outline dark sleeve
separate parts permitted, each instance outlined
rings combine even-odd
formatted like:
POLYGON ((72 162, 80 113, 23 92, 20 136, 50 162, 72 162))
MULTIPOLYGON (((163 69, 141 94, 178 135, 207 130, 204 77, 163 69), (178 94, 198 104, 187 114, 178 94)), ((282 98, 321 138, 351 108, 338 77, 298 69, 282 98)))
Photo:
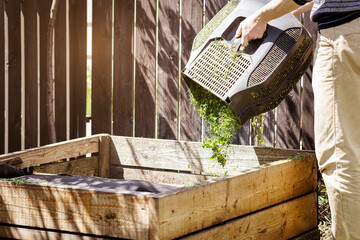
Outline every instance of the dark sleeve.
POLYGON ((310 0, 292 0, 299 5, 302 5, 307 4, 305 3, 312 1, 310 0))

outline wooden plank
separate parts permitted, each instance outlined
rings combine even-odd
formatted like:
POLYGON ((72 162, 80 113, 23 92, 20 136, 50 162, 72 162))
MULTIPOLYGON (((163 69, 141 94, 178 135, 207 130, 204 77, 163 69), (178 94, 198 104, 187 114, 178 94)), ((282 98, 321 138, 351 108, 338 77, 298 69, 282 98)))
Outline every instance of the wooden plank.
POLYGON ((237 174, 241 171, 245 170, 278 160, 282 160, 287 158, 292 157, 304 152, 296 150, 283 150, 279 149, 233 145, 232 152, 229 152, 229 158, 224 169, 214 160, 209 159, 212 155, 212 150, 203 148, 201 143, 195 142, 188 142, 169 140, 159 140, 139 138, 134 138, 111 136, 111 163, 117 165, 136 166, 152 168, 177 170, 182 171, 201 173, 206 173, 211 172, 215 174, 222 174, 226 172, 229 174, 237 174))
POLYGON ((66 1, 61 1, 58 8, 55 26, 55 39, 54 37, 55 45, 55 122, 57 142, 66 140, 67 119, 66 108, 67 99, 66 88, 66 76, 67 78, 66 59, 67 61, 66 55, 67 51, 66 50, 67 33, 66 28, 66 1))
POLYGON ((47 186, 31 184, 18 184, 2 181, 0 184, 0 222, 40 228, 44 228, 69 232, 80 232, 86 234, 90 234, 111 236, 119 238, 136 239, 148 239, 149 212, 148 202, 148 198, 145 193, 138 194, 106 192, 104 191, 90 191, 62 186, 47 186))
MULTIPOLYGON (((0 92, 0 154, 3 154, 5 151, 5 141, 4 143, 5 135, 5 89, 5 59, 4 57, 0 57, 0 89, 2 89, 0 92)), ((4 7, 5 1, 3 0, 4 1, 0 1, 0 29, 2 29, 2 31, 0 31, 0 56, 5 56, 5 38, 4 34, 5 30, 4 21, 4 7)))
POLYGON ((301 197, 260 211, 225 223, 199 232, 180 239, 205 240, 210 239, 283 239, 288 239, 304 232, 317 226, 317 197, 316 192, 314 192, 301 197))
MULTIPOLYGON (((301 134, 302 138, 302 145, 303 149, 315 149, 314 140, 314 96, 312 88, 312 71, 313 65, 312 63, 305 73, 303 77, 303 85, 302 100, 301 98, 302 104, 302 130, 301 134)), ((316 23, 312 22, 310 19, 310 13, 306 13, 304 19, 304 25, 309 31, 312 37, 313 43, 313 49, 315 50, 316 45, 318 28, 316 23)))
POLYGON ((228 0, 221 0, 215 1, 209 0, 205 0, 205 23, 207 23, 223 8, 228 2, 228 0))
POLYGON ((303 158, 291 161, 272 166, 255 169, 244 174, 228 178, 214 179, 211 183, 202 185, 191 189, 181 190, 170 195, 161 194, 157 194, 159 209, 160 235, 165 239, 170 239, 184 235, 234 218, 242 215, 250 213, 299 196, 315 191, 317 184, 317 171, 315 159, 309 158, 303 158))
POLYGON ((158 132, 157 137, 161 139, 177 139, 179 115, 178 117, 179 84, 178 80, 179 70, 179 28, 180 14, 178 1, 168 0, 163 1, 159 1, 159 24, 158 28, 159 34, 158 69, 158 87, 157 92, 158 96, 157 115, 158 132))
MULTIPOLYGON (((183 0, 182 4, 181 39, 181 69, 183 69, 189 58, 192 46, 193 41, 197 33, 201 30, 202 26, 202 22, 203 0, 183 0)), ((191 104, 187 86, 184 81, 181 81, 180 92, 180 139, 186 141, 201 141, 201 118, 198 113, 194 105, 191 104)))
POLYGON ((34 168, 34 171, 37 173, 61 174, 66 174, 74 176, 98 176, 99 168, 99 158, 97 157, 91 157, 89 158, 84 158, 76 159, 69 161, 65 161, 53 163, 51 163, 44 165, 39 166, 34 168))
POLYGON ((94 153, 99 152, 99 135, 97 136, 82 138, 48 145, 42 147, 29 149, 24 151, 16 152, 9 154, 5 154, 0 156, 0 161, 3 159, 7 159, 15 157, 20 157, 23 162, 16 167, 22 168, 56 161, 68 158, 72 158, 85 155, 89 153, 94 153))
POLYGON ((20 11, 20 0, 14 0, 12 1, 7 1, 5 4, 6 10, 8 17, 8 39, 9 55, 8 62, 9 76, 8 78, 9 82, 8 84, 9 88, 8 121, 8 134, 9 132, 8 142, 9 146, 8 151, 10 152, 19 151, 21 148, 21 48, 18 46, 21 46, 20 11))
POLYGON ((48 25, 50 14, 51 1, 45 0, 38 0, 38 12, 40 20, 40 37, 39 41, 41 46, 39 50, 40 52, 40 94, 40 146, 45 145, 50 143, 49 137, 48 126, 47 112, 46 105, 47 99, 46 101, 47 87, 47 35, 48 25))
POLYGON ((86 83, 87 73, 86 65, 87 57, 86 52, 87 46, 86 35, 87 21, 86 8, 87 0, 78 0, 76 1, 69 1, 69 17, 70 59, 70 136, 71 139, 86 136, 86 91, 87 87, 86 83))
POLYGON ((122 1, 114 1, 114 70, 113 103, 113 134, 123 136, 133 136, 133 127, 134 121, 133 110, 134 106, 133 101, 134 80, 133 82, 134 72, 134 55, 133 51, 134 39, 134 0, 124 0, 122 1))
POLYGON ((155 94, 156 89, 155 72, 155 59, 156 51, 155 53, 156 45, 155 37, 156 25, 156 0, 147 1, 149 0, 137 0, 136 4, 136 17, 137 15, 136 24, 136 77, 135 108, 135 136, 140 137, 155 137, 155 94))
POLYGON ((195 186, 201 182, 211 179, 212 177, 210 176, 194 174, 181 173, 174 171, 172 172, 155 170, 143 169, 136 169, 121 167, 111 166, 111 173, 109 178, 114 179, 137 180, 142 180, 151 182, 156 183, 176 185, 180 186, 185 187, 195 186))
POLYGON ((300 235, 293 238, 290 240, 317 240, 321 239, 320 235, 320 231, 317 227, 313 229, 300 235))
POLYGON ((267 147, 272 147, 274 146, 275 134, 275 127, 274 129, 275 123, 275 115, 273 110, 271 111, 267 111, 269 112, 265 113, 265 118, 263 132, 263 139, 264 143, 263 145, 267 147))
POLYGON ((241 126, 241 127, 239 131, 239 144, 244 145, 250 145, 250 132, 251 124, 250 120, 246 122, 241 126))
POLYGON ((110 174, 110 169, 111 165, 110 160, 110 136, 101 136, 100 139, 99 161, 99 176, 104 178, 108 178, 110 174))
POLYGON ((32 0, 28 1, 24 1, 23 3, 25 42, 25 111, 25 149, 36 147, 38 143, 38 93, 39 95, 38 86, 38 42, 37 35, 38 31, 37 20, 37 0, 32 0))
POLYGON ((301 113, 300 98, 300 82, 298 82, 294 89, 290 92, 280 104, 277 108, 277 117, 276 122, 277 126, 276 135, 276 147, 280 148, 293 149, 300 149, 300 117, 301 113))
POLYGON ((56 240, 60 239, 77 240, 87 240, 106 239, 110 239, 106 237, 86 235, 74 233, 65 232, 61 232, 47 229, 42 229, 30 228, 22 226, 5 224, 0 224, 0 238, 21 239, 39 239, 56 240))

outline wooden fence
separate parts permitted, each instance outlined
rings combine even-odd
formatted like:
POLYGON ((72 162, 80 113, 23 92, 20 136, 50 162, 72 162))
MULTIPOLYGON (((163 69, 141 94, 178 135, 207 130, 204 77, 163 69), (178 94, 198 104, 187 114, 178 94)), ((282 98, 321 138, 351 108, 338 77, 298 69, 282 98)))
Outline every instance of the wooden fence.
MULTIPOLYGON (((178 140, 200 141, 206 134, 206 126, 190 103, 186 86, 181 80, 180 73, 189 56, 193 39, 197 32, 226 4, 228 0, 92 0, 92 65, 91 78, 92 82, 91 125, 92 134, 101 133, 110 133, 116 135, 178 140)), ((0 153, 15 151, 49 143, 46 110, 46 48, 47 28, 51 0, 0 0, 0 48, 0 114, 4 113, 0 118, 0 153)), ((55 40, 55 106, 57 137, 59 141, 86 136, 87 53, 87 0, 63 0, 60 4, 56 25, 55 40)), ((303 79, 276 110, 267 113, 264 131, 265 145, 284 148, 313 149, 313 99, 311 87, 311 70, 309 69, 303 79)), ((236 142, 242 144, 253 144, 250 123, 246 123, 239 132, 236 142)), ((305 23, 310 29, 314 29, 306 16, 305 23)))

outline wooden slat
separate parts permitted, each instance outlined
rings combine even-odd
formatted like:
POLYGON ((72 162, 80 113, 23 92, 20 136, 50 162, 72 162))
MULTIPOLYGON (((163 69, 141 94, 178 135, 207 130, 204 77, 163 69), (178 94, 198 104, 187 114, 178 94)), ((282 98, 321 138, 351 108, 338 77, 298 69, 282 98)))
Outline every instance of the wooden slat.
POLYGON ((155 137, 155 79, 155 59, 156 51, 155 53, 156 45, 155 37, 156 23, 156 0, 137 0, 136 24, 136 77, 135 108, 135 136, 140 137, 155 137))
POLYGON ((317 175, 316 162, 314 158, 303 158, 300 159, 260 169, 254 169, 250 172, 229 178, 222 179, 214 182, 196 187, 192 189, 183 190, 170 195, 158 194, 158 201, 160 229, 159 230, 161 236, 165 239, 170 239, 181 236, 229 220, 233 218, 265 208, 284 201, 290 199, 315 191, 317 183, 317 175))
POLYGON ((275 116, 274 111, 270 111, 266 113, 265 114, 265 118, 263 132, 263 138, 264 144, 262 145, 269 147, 273 147, 274 145, 275 135, 274 137, 275 129, 274 130, 275 122, 275 116))
POLYGON ((25 109, 25 149, 36 147, 37 146, 38 130, 38 85, 38 54, 37 33, 38 29, 37 24, 37 0, 31 0, 25 1, 23 3, 25 41, 25 109))
POLYGON ((7 1, 5 5, 8 18, 8 41, 9 53, 8 57, 9 81, 9 97, 8 112, 9 120, 8 118, 9 148, 9 152, 19 151, 21 148, 21 48, 18 46, 21 46, 20 12, 20 0, 14 0, 12 1, 7 1))
POLYGON ((239 131, 239 144, 244 145, 250 145, 249 137, 250 135, 250 130, 251 124, 250 120, 246 122, 241 126, 241 127, 239 131))
POLYGON ((74 140, 52 144, 45 146, 37 148, 29 149, 24 151, 16 152, 10 154, 0 155, 0 164, 2 159, 7 159, 15 157, 20 157, 23 162, 16 166, 21 168, 26 167, 33 166, 46 163, 53 162, 63 159, 76 157, 85 155, 89 153, 94 153, 99 152, 99 135, 93 137, 81 138, 74 140))
POLYGON ((65 161, 61 162, 48 164, 40 166, 34 168, 34 171, 37 173, 62 174, 66 174, 74 176, 97 176, 99 171, 99 158, 97 157, 91 157, 89 158, 82 158, 69 161, 65 161))
POLYGON ((0 69, 0 89, 4 89, 0 91, 0 154, 4 153, 5 149, 4 150, 5 144, 4 140, 5 136, 4 137, 5 129, 5 98, 5 64, 4 60, 5 50, 5 44, 4 33, 5 29, 4 24, 4 7, 5 1, 3 0, 1 1, 0 2, 0 29, 3 31, 0 31, 0 57, 0 69))
POLYGON ((300 149, 300 117, 301 113, 300 102, 300 82, 298 82, 294 89, 290 92, 280 104, 277 108, 277 117, 276 122, 277 126, 276 135, 276 147, 280 148, 295 149, 300 149))
MULTIPOLYGON (((86 61, 87 60, 86 51, 87 44, 86 39, 87 18, 86 11, 86 0, 78 0, 74 1, 69 1, 69 27, 70 49, 70 139, 86 136, 86 87, 87 89, 86 80, 87 76, 86 61)), ((95 51, 94 55, 93 56, 97 56, 95 51)))
POLYGON ((129 239, 148 239, 149 212, 148 207, 148 199, 144 193, 135 195, 131 194, 105 192, 97 191, 88 191, 62 186, 59 187, 28 184, 15 184, 2 181, 0 185, 0 222, 28 226, 73 232, 79 232, 87 234, 104 235, 129 239))
POLYGON ((163 1, 159 1, 159 41, 158 64, 158 87, 157 91, 158 97, 157 113, 158 111, 157 120, 158 138, 163 139, 177 139, 178 125, 178 105, 179 85, 178 81, 179 43, 179 25, 180 17, 178 1, 170 0, 163 1))
POLYGON ((47 87, 47 35, 48 25, 50 13, 51 1, 45 0, 38 0, 38 4, 40 23, 40 37, 39 41, 41 46, 39 50, 40 52, 40 145, 45 145, 50 143, 49 137, 48 126, 47 112, 46 105, 47 99, 46 101, 47 87))
MULTIPOLYGON (((303 77, 303 81, 302 104, 302 110, 301 108, 302 114, 302 145, 303 149, 315 149, 314 140, 314 96, 312 88, 312 70, 313 66, 312 63, 305 73, 303 77)), ((310 20, 310 13, 305 13, 304 23, 305 27, 308 29, 312 37, 313 43, 313 48, 315 51, 317 36, 317 24, 310 20)))
POLYGON ((133 54, 134 34, 134 0, 124 0, 122 1, 114 1, 114 84, 113 88, 114 94, 113 99, 113 134, 123 136, 133 136, 133 126, 134 122, 133 109, 134 106, 133 101, 133 84, 134 58, 133 54))
POLYGON ((193 142, 188 142, 169 140, 159 140, 139 138, 132 138, 111 136, 111 160, 112 164, 119 165, 134 166, 163 169, 167 169, 200 173, 205 173, 209 172, 221 174, 228 171, 228 174, 236 174, 244 170, 259 166, 263 164, 292 157, 305 152, 293 150, 285 150, 269 148, 258 148, 247 146, 241 146, 233 145, 233 152, 229 152, 229 158, 224 169, 214 160, 209 159, 212 155, 212 150, 203 148, 201 143, 193 142))
POLYGON ((101 133, 111 133, 111 115, 112 75, 111 71, 112 47, 112 0, 93 0, 93 31, 92 35, 93 37, 92 44, 93 42, 92 63, 92 134, 101 133))
MULTIPOLYGON (((182 0, 182 18, 181 29, 182 33, 181 38, 181 69, 183 69, 189 58, 192 46, 193 40, 202 27, 202 18, 203 0, 182 0)), ((189 141, 201 141, 201 119, 197 111, 194 106, 190 103, 190 99, 187 86, 183 80, 181 83, 180 108, 180 140, 189 141)))
POLYGON ((104 178, 108 178, 110 174, 110 169, 111 165, 110 160, 110 140, 111 142, 110 136, 101 136, 100 139, 100 143, 99 162, 99 176, 104 178))
POLYGON ((60 239, 77 240, 90 240, 105 239, 109 238, 98 236, 92 236, 80 234, 66 232, 62 232, 46 229, 40 229, 28 228, 23 226, 2 224, 0 223, 0 238, 21 239, 39 239, 56 240, 60 239))
POLYGON ((66 118, 67 120, 66 107, 67 100, 66 91, 66 42, 67 38, 66 23, 66 1, 60 1, 57 14, 55 26, 55 119, 56 133, 57 141, 66 141, 66 118))
POLYGON ((315 192, 309 194, 258 212, 242 217, 191 235, 190 235, 181 239, 203 240, 212 239, 224 240, 229 239, 288 239, 313 228, 317 227, 317 196, 315 192))

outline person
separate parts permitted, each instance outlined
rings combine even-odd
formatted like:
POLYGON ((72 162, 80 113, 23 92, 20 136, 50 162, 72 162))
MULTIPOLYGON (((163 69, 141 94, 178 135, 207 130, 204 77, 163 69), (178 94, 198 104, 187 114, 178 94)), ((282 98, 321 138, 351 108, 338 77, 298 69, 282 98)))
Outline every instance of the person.
POLYGON ((273 0, 240 23, 236 35, 241 38, 242 45, 246 47, 251 40, 263 37, 268 22, 287 13, 299 14, 311 8, 311 19, 318 24, 318 36, 314 59, 314 65, 312 82, 314 91, 315 143, 315 151, 318 161, 319 169, 322 174, 327 190, 332 218, 332 234, 334 239, 360 239, 360 111, 360 0, 314 0, 313 4, 305 0, 273 0))

